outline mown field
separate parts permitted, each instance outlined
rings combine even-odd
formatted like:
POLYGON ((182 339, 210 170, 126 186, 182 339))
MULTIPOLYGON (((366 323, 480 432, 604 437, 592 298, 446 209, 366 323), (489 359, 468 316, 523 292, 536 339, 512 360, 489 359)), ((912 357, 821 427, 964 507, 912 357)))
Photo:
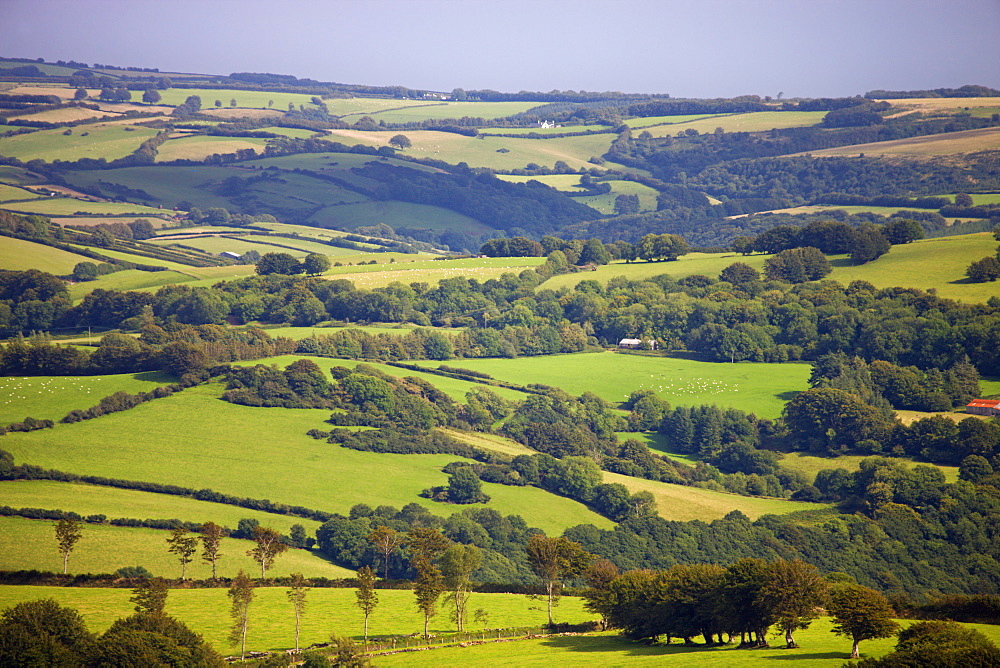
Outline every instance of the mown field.
POLYGON ((58 421, 73 409, 85 409, 97 404, 103 398, 121 390, 133 394, 147 391, 176 382, 176 378, 169 374, 158 372, 139 372, 141 373, 91 376, 68 376, 0 377, 0 425, 22 420, 27 416, 58 421))
POLYGON ((648 128, 653 126, 686 123, 704 119, 721 118, 729 116, 731 114, 697 114, 693 115, 676 115, 664 116, 642 117, 623 120, 623 123, 634 130, 639 130, 648 128))
POLYGON ((994 150, 1000 149, 1000 128, 983 128, 873 143, 852 145, 809 152, 815 157, 834 156, 887 156, 920 157, 940 156, 994 150))
MULTIPOLYGON (((55 598, 59 603, 77 608, 92 631, 104 632, 116 618, 132 614, 129 589, 0 586, 0 610, 22 601, 45 597, 55 598)), ((330 633, 362 640, 363 618, 355 603, 355 590, 348 588, 313 588, 308 591, 306 609, 302 620, 300 646, 329 641, 330 633)), ((211 589, 174 589, 168 596, 166 612, 184 622, 224 654, 233 651, 227 641, 230 601, 224 588, 211 589)), ((265 587, 256 589, 247 641, 247 650, 280 650, 294 646, 294 615, 283 587, 265 587)), ((374 638, 403 637, 423 630, 423 615, 415 608, 413 591, 399 590, 378 590, 379 603, 369 619, 369 637, 374 638)), ((523 595, 473 593, 468 600, 470 610, 483 609, 488 612, 490 628, 540 626, 546 622, 545 603, 523 595)), ((555 611, 555 621, 575 623, 593 620, 593 614, 584 610, 582 598, 562 597, 555 611)), ((450 633, 456 631, 447 609, 442 607, 430 624, 432 634, 450 633)), ((470 630, 480 630, 482 626, 473 622, 471 614, 466 626, 470 630)))
POLYGON ((40 131, 0 139, 0 155, 25 160, 40 159, 50 162, 56 160, 71 161, 83 158, 103 158, 111 160, 123 157, 135 151, 142 142, 156 134, 156 130, 141 126, 106 124, 93 124, 72 129, 72 134, 64 135, 65 130, 61 128, 40 131))
MULTIPOLYGON (((853 280, 866 280, 878 287, 907 286, 926 290, 933 287, 940 296, 966 302, 983 302, 997 293, 995 284, 966 282, 965 269, 973 261, 995 253, 997 243, 988 232, 920 240, 910 244, 893 246, 888 254, 869 264, 855 266, 844 256, 829 256, 834 268, 828 278, 846 284, 853 280)), ((666 273, 676 278, 697 274, 715 276, 727 266, 735 262, 743 262, 761 271, 768 256, 755 254, 747 256, 731 253, 712 254, 690 253, 673 262, 617 262, 599 267, 594 271, 554 276, 541 285, 540 289, 571 288, 583 280, 595 280, 605 285, 612 277, 624 276, 632 280, 639 280, 666 273)))
POLYGON ((22 188, 4 184, 0 184, 0 203, 16 200, 39 199, 43 196, 29 190, 22 188))
POLYGON ((165 211, 143 205, 124 202, 93 202, 64 197, 54 197, 52 198, 43 198, 22 202, 13 202, 3 205, 4 209, 25 214, 38 214, 48 216, 69 216, 77 213, 92 214, 131 214, 162 215, 165 211))
MULTIPOLYGON (((293 103, 297 108, 300 104, 309 107, 314 107, 311 101, 312 96, 307 94, 225 89, 172 88, 158 91, 161 96, 160 105, 177 106, 183 103, 189 96, 196 95, 201 98, 202 111, 210 111, 215 109, 215 100, 222 101, 222 108, 229 108, 232 99, 236 99, 237 107, 254 108, 272 108, 282 111, 287 110, 289 103, 293 103)), ((142 100, 143 91, 132 91, 132 101, 139 104, 142 100)))
POLYGON ((172 139, 159 147, 156 161, 161 162, 167 162, 180 159, 197 160, 203 160, 210 155, 217 154, 233 153, 242 149, 253 149, 260 152, 267 143, 267 139, 221 137, 199 135, 184 138, 172 139))
POLYGON ((87 257, 59 249, 5 236, 0 246, 0 269, 13 270, 21 270, 36 269, 58 275, 67 275, 72 272, 73 267, 80 262, 91 261, 87 257))
POLYGON ((325 207, 310 216, 308 220, 309 224, 321 227, 334 227, 352 230, 362 226, 371 226, 390 221, 399 227, 415 229, 429 229, 439 232, 451 230, 478 233, 488 232, 491 228, 469 217, 454 211, 431 205, 388 200, 325 207))
MULTIPOLYGON (((716 363, 647 355, 603 352, 506 359, 465 359, 449 364, 487 373, 496 378, 520 384, 538 383, 558 387, 574 395, 592 392, 613 403, 623 402, 631 392, 650 388, 673 405, 715 404, 755 413, 760 417, 773 418, 779 414, 784 403, 799 391, 807 389, 810 366, 806 364, 716 363)), ((434 367, 438 362, 416 361, 423 366, 434 367)))
MULTIPOLYGON (((524 168, 529 162, 552 168, 558 160, 566 163, 573 169, 596 167, 588 162, 590 158, 606 153, 616 135, 611 133, 548 139, 507 138, 494 136, 468 137, 451 133, 431 131, 408 131, 403 133, 411 140, 413 146, 404 152, 408 155, 438 159, 454 164, 465 162, 472 167, 488 167, 498 169, 513 169, 524 168)), ((352 130, 331 130, 331 140, 352 144, 379 146, 387 145, 390 138, 399 133, 391 131, 375 132, 363 132, 352 130)))
MULTIPOLYGON (((357 452, 310 438, 305 432, 314 428, 324 429, 329 412, 321 410, 241 407, 219 400, 221 385, 195 387, 170 397, 149 402, 131 410, 72 425, 57 424, 53 429, 29 433, 7 434, 3 448, 13 453, 15 460, 73 472, 179 485, 197 489, 208 488, 230 494, 259 498, 346 514, 353 505, 373 499, 399 507, 415 501, 444 517, 457 511, 455 507, 419 499, 419 492, 427 487, 446 484, 448 478, 439 468, 457 458, 451 455, 398 455, 357 452)), ((556 533, 581 522, 607 527, 611 522, 585 508, 582 504, 533 488, 512 488, 486 483, 483 489, 494 498, 488 505, 504 514, 525 514, 531 525, 556 533)))
MULTIPOLYGON (((70 557, 69 573, 113 573, 120 568, 142 566, 155 575, 179 579, 182 570, 176 557, 168 552, 166 540, 171 534, 166 530, 124 527, 87 523, 83 528, 83 535, 70 557)), ((62 556, 58 550, 54 535, 55 521, 26 519, 17 517, 0 517, 0 570, 37 570, 62 572, 62 556)), ((303 549, 290 549, 278 558, 270 573, 277 577, 299 572, 315 577, 343 578, 351 576, 351 572, 303 549)), ((220 547, 221 557, 218 562, 218 574, 223 577, 234 577, 242 568, 254 577, 260 577, 260 565, 245 553, 255 545, 251 541, 224 538, 220 547)), ((211 578, 211 566, 198 558, 187 566, 187 576, 196 579, 211 578)))
MULTIPOLYGON (((538 106, 539 102, 484 102, 462 101, 420 101, 416 104, 399 104, 397 100, 397 105, 379 110, 370 110, 343 115, 346 122, 354 122, 363 115, 370 115, 376 122, 381 121, 388 123, 402 123, 417 122, 430 119, 457 119, 465 117, 478 117, 486 119, 501 118, 523 112, 538 106)), ((331 113, 335 113, 331 107, 331 113)))
MULTIPOLYGON (((595 195, 576 197, 576 201, 591 207, 603 214, 610 214, 614 213, 615 200, 618 195, 638 195, 640 200, 640 210, 644 212, 655 211, 657 207, 657 192, 651 187, 631 181, 617 180, 605 182, 611 186, 611 192, 601 195, 595 195)), ((511 182, 523 183, 534 180, 543 183, 559 190, 571 192, 578 192, 584 190, 580 185, 580 178, 577 174, 566 175, 529 176, 511 175, 497 175, 500 179, 511 182)))
POLYGON ((661 137, 692 129, 701 134, 714 132, 719 126, 726 132, 756 132, 777 129, 812 126, 818 124, 827 112, 819 111, 766 111, 740 114, 717 116, 668 125, 661 125, 643 128, 655 137, 661 137))
POLYGON ((192 276, 173 271, 148 272, 137 270, 126 270, 102 276, 95 281, 79 282, 71 285, 69 289, 70 298, 75 302, 81 300, 88 294, 98 288, 108 290, 115 290, 154 291, 165 285, 179 284, 195 280, 192 276))

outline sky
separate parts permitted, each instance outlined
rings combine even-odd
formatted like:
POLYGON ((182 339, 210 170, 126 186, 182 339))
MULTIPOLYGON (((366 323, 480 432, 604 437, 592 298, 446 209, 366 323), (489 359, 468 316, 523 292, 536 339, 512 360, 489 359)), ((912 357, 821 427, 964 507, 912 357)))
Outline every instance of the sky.
POLYGON ((1000 89, 1000 0, 579 0, 77 0, 0 0, 0 56, 72 60, 196 73, 269 72, 350 84, 396 85, 440 91, 486 89, 509 92, 563 90, 612 91, 668 94, 674 97, 727 97, 750 94, 790 97, 854 96, 873 89, 906 90, 980 84, 1000 89))

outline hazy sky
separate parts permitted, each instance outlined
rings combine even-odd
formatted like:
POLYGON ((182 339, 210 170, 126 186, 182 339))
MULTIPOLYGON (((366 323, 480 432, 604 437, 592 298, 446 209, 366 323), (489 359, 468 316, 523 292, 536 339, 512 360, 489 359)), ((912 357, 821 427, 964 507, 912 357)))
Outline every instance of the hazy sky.
POLYGON ((664 93, 679 97, 725 97, 737 95, 834 96, 859 94, 872 89, 909 89, 980 84, 1000 88, 1000 0, 402 0, 0 0, 0 55, 158 68, 162 70, 226 74, 237 71, 273 72, 344 83, 393 84, 436 90, 489 88, 504 91, 559 89, 664 93))

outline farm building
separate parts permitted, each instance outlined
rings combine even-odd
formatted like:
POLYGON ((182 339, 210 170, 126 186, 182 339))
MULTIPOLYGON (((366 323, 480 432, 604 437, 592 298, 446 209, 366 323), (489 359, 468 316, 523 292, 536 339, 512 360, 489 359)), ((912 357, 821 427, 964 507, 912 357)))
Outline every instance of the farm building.
POLYGON ((966 413, 972 414, 992 416, 996 417, 1000 416, 1000 400, 976 399, 966 405, 966 413))
POLYGON ((645 340, 626 338, 619 341, 618 347, 624 349, 643 349, 648 346, 648 350, 657 350, 657 342, 654 340, 645 340))
POLYGON ((241 255, 237 253, 228 251, 225 251, 218 254, 222 257, 229 259, 237 260, 241 258, 241 255))

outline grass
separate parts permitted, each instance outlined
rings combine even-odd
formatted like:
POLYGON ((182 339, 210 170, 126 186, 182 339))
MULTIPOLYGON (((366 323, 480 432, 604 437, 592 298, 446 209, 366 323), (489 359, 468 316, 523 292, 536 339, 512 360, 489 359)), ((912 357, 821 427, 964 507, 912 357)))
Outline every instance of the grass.
POLYGON ((32 191, 10 185, 0 184, 0 202, 8 202, 12 200, 38 199, 44 197, 32 191))
POLYGON ((672 136, 692 128, 702 134, 714 132, 717 127, 722 127, 725 132, 756 132, 777 129, 812 126, 818 124, 827 113, 823 111, 767 111, 723 116, 716 116, 675 124, 644 128, 655 137, 672 136))
MULTIPOLYGON (((496 378, 520 384, 539 383, 561 388, 575 396, 590 391, 613 403, 623 402, 631 392, 651 388, 662 398, 674 405, 714 404, 755 413, 760 417, 773 418, 778 416, 785 402, 797 392, 806 389, 810 366, 805 364, 727 363, 714 363, 667 357, 601 352, 506 359, 464 359, 459 362, 462 367, 488 373, 496 378)), ((434 362, 416 362, 429 367, 434 362)))
POLYGON ((157 161, 164 162, 181 159, 202 160, 208 156, 214 154, 234 153, 242 149, 253 149, 261 152, 268 141, 264 139, 219 137, 199 135, 169 140, 158 149, 157 161))
MULTIPOLYGON (((296 327, 292 326, 284 327, 265 327, 268 334, 273 337, 281 336, 297 340, 311 337, 315 335, 319 336, 333 334, 344 329, 354 329, 363 331, 370 334, 387 334, 395 336, 402 336, 416 330, 418 326, 406 323, 401 324, 388 324, 383 326, 375 325, 354 325, 331 327, 296 327)), ((418 329, 437 331, 453 337, 465 329, 463 328, 429 327, 421 327, 418 329)))
POLYGON ((0 183, 23 186, 24 185, 35 185, 46 182, 44 178, 23 168, 5 165, 0 165, 0 183))
POLYGON ((102 398, 118 391, 123 391, 133 394, 177 382, 173 375, 157 372, 140 372, 142 373, 95 376, 62 376, 0 377, 0 425, 22 420, 27 416, 58 421, 70 411, 76 409, 85 409, 97 404, 102 398))
POLYGON ((960 154, 1000 149, 1000 129, 993 127, 947 133, 865 144, 859 144, 809 152, 813 157, 836 156, 888 156, 925 157, 960 154))
MULTIPOLYGON (((839 468, 854 471, 858 470, 861 461, 867 457, 858 455, 844 455, 833 458, 818 456, 807 453, 794 452, 782 454, 781 466, 790 470, 797 471, 804 474, 812 481, 820 470, 839 468)), ((910 466, 920 464, 934 467, 940 469, 949 483, 955 483, 958 479, 958 467, 938 465, 904 459, 893 458, 893 461, 899 461, 910 466)))
MULTIPOLYGON (((630 195, 634 194, 639 196, 641 211, 655 211, 657 206, 657 192, 651 187, 632 181, 617 180, 603 182, 611 185, 611 192, 606 194, 575 197, 576 201, 587 205, 604 214, 610 214, 614 212, 615 197, 622 194, 630 195)), ((497 175, 501 179, 509 182, 524 183, 534 180, 545 184, 558 190, 569 192, 581 192, 580 176, 572 173, 567 175, 529 176, 509 175, 497 175)))
MULTIPOLYGON (((170 88, 165 90, 158 91, 161 96, 160 105, 177 106, 183 103, 189 96, 196 95, 201 98, 202 110, 209 114, 216 109, 214 104, 215 100, 221 100, 223 109, 229 108, 231 99, 236 99, 237 107, 250 108, 268 108, 268 102, 273 101, 273 108, 280 111, 286 111, 290 101, 297 107, 301 104, 310 107, 316 107, 311 102, 312 96, 307 94, 225 89, 170 88)), ((132 102, 141 102, 143 91, 132 91, 132 102)))
POLYGON ((66 275, 70 273, 75 265, 81 262, 92 260, 84 256, 24 240, 4 237, 0 247, 0 269, 11 270, 21 270, 36 269, 58 275, 66 275))
POLYGON ((153 243, 167 246, 176 244, 200 249, 213 254, 217 254, 227 251, 243 254, 251 250, 256 250, 262 255, 268 252, 278 252, 285 253, 301 258, 310 253, 318 253, 329 256, 339 256, 356 253, 356 251, 312 242, 305 239, 297 240, 240 234, 239 238, 223 238, 216 236, 158 240, 153 243))
MULTIPOLYGON (((46 597, 55 598, 59 603, 77 608, 92 631, 104 632, 116 618, 132 614, 129 589, 0 586, 0 610, 23 601, 46 597)), ((362 639, 363 617, 355 605, 355 590, 347 588, 313 588, 308 591, 306 609, 302 621, 300 645, 329 641, 330 632, 362 639)), ((224 588, 210 589, 174 589, 168 596, 166 612, 180 619, 224 654, 232 650, 227 641, 230 601, 224 588)), ((294 642, 294 616, 283 587, 256 588, 248 637, 248 650, 281 649, 292 647, 294 642)), ((423 618, 415 606, 412 592, 403 590, 378 590, 379 603, 370 618, 369 637, 400 637, 423 630, 423 618)), ((530 599, 525 595, 472 593, 469 600, 470 609, 488 610, 490 627, 503 628, 543 625, 546 620, 543 602, 530 599)), ((593 619, 593 615, 583 609, 583 600, 575 597, 563 597, 555 611, 556 620, 577 623, 593 619)), ((431 620, 430 631, 435 634, 454 632, 455 628, 445 608, 431 620)), ((469 619, 468 627, 479 630, 469 619)), ((522 644, 505 642, 503 647, 522 644)), ((411 659, 415 654, 403 654, 411 659)))
MULTIPOLYGON (((966 302, 984 302, 997 291, 993 283, 972 283, 965 280, 965 269, 973 261, 995 253, 997 243, 989 232, 921 240, 909 244, 893 246, 889 253, 868 265, 852 266, 846 256, 829 256, 834 268, 828 278, 847 284, 853 280, 867 280, 879 288, 898 286, 916 287, 925 290, 934 288, 939 296, 966 302)), ((541 285, 539 289, 571 288, 583 280, 594 280, 604 285, 613 277, 624 276, 631 280, 641 280, 664 274, 679 278, 695 274, 717 276, 722 269, 735 262, 742 262, 762 271, 768 255, 743 256, 733 253, 690 253, 673 262, 617 262, 599 267, 596 271, 565 274, 552 277, 541 285)))
POLYGON ((894 107, 900 107, 918 109, 922 111, 950 111, 1000 106, 1000 97, 966 98, 920 98, 886 99, 894 107))
POLYGON ((388 123, 401 123, 416 122, 429 119, 455 119, 465 117, 480 117, 486 119, 500 118, 523 112, 538 106, 538 102, 491 102, 447 101, 423 101, 417 104, 399 105, 395 108, 345 114, 347 122, 354 122, 362 115, 370 115, 376 122, 381 121, 388 123))
MULTIPOLYGON (((31 433, 11 433, 4 437, 4 449, 12 453, 16 461, 73 472, 177 485, 275 501, 346 514, 355 503, 401 506, 416 501, 442 517, 456 512, 457 507, 425 501, 418 496, 422 489, 448 481, 441 467, 457 458, 452 455, 399 455, 358 452, 313 439, 304 433, 313 428, 323 429, 330 411, 321 410, 243 407, 218 400, 222 386, 209 384, 94 420, 31 433)), ((491 507, 504 514, 528 511, 530 524, 555 533, 575 524, 608 522, 579 503, 534 489, 508 488, 487 484, 491 507)))
POLYGON ((20 120, 41 121, 51 123, 67 123, 75 121, 107 117, 113 115, 108 113, 81 107, 66 107, 68 108, 53 109, 36 113, 7 117, 11 120, 20 120))
POLYGON ((298 128, 287 128, 272 126, 260 128, 261 131, 277 134, 289 137, 302 138, 309 138, 319 133, 315 131, 298 128))
POLYGON ((442 104, 444 103, 424 100, 411 100, 376 98, 353 97, 351 98, 335 98, 324 100, 330 114, 338 116, 357 116, 368 115, 388 110, 418 106, 420 107, 430 104, 442 104))
POLYGON ((438 171, 430 167, 415 163, 390 158, 385 160, 377 156, 359 154, 330 152, 332 153, 309 153, 258 159, 241 163, 246 166, 255 167, 277 167, 284 170, 299 169, 322 172, 339 172, 362 166, 371 162, 379 162, 393 166, 400 166, 421 171, 438 171))
POLYGON ((148 203, 173 207, 179 202, 185 200, 198 203, 200 207, 233 207, 228 199, 214 193, 209 185, 234 175, 244 176, 246 172, 233 168, 200 165, 183 167, 165 166, 135 167, 96 171, 81 171, 65 173, 70 184, 86 188, 97 186, 99 181, 120 184, 134 190, 144 190, 152 196, 148 203))
MULTIPOLYGON (((439 159, 454 164, 465 162, 472 167, 487 167, 505 170, 523 168, 529 163, 553 167, 557 161, 564 161, 573 169, 595 167, 587 161, 592 157, 605 154, 617 135, 609 133, 550 139, 507 138, 494 136, 468 137, 452 133, 429 131, 415 131, 405 133, 414 145, 405 151, 406 155, 439 159), (506 153, 497 152, 502 149, 508 149, 506 153)), ((351 130, 331 130, 331 140, 350 144, 359 143, 374 146, 387 145, 389 139, 397 133, 392 131, 374 132, 363 132, 351 130)))
POLYGON ((95 214, 134 214, 163 215, 163 210, 138 204, 111 202, 93 202, 63 197, 42 198, 24 202, 9 203, 3 207, 16 212, 30 214, 38 214, 50 216, 65 216, 78 213, 95 214))
POLYGON ((69 287, 70 298, 75 302, 81 300, 96 289, 127 291, 154 291, 165 285, 171 285, 183 283, 195 280, 190 276, 173 271, 148 272, 137 270, 126 270, 102 276, 95 280, 75 283, 69 287))
POLYGON ((739 510, 753 520, 765 514, 784 514, 806 510, 816 510, 827 506, 821 504, 792 501, 784 499, 744 496, 694 487, 678 485, 632 477, 603 471, 604 483, 621 483, 633 493, 647 491, 653 494, 659 515, 665 519, 675 521, 687 521, 696 520, 709 521, 720 519, 733 510, 739 510))
POLYGON ((372 226, 382 222, 391 221, 395 227, 440 231, 455 230, 478 234, 489 232, 491 228, 474 219, 454 211, 431 205, 390 200, 330 206, 324 207, 309 217, 308 222, 319 227, 338 227, 352 230, 362 226, 372 226))
POLYGON ((60 128, 39 131, 0 139, 0 155, 26 160, 41 159, 50 162, 57 160, 71 161, 83 158, 103 158, 111 160, 123 157, 135 151, 143 141, 156 135, 156 130, 146 127, 115 124, 94 124, 74 129, 72 135, 64 135, 64 130, 60 128))
POLYGON ((84 516, 102 514, 110 519, 122 517, 138 519, 177 519, 182 521, 201 523, 210 521, 235 530, 240 519, 251 518, 258 520, 262 526, 274 528, 287 535, 292 525, 301 524, 311 536, 322 523, 314 520, 266 512, 172 495, 75 483, 39 480, 0 481, 0 504, 18 508, 38 508, 71 511, 84 516))
POLYGON ((634 130, 638 133, 642 130, 654 126, 687 123, 700 120, 718 118, 726 118, 730 114, 697 114, 695 115, 677 115, 645 117, 635 118, 624 120, 623 123, 634 130))
MULTIPOLYGON (((167 552, 166 540, 170 533, 165 530, 88 524, 83 527, 83 535, 70 557, 69 573, 112 573, 122 567, 143 566, 155 575, 170 577, 180 577, 180 565, 174 556, 167 552)), ((26 519, 17 517, 0 517, 0 568, 7 570, 44 570, 61 572, 62 560, 54 538, 55 521, 26 519)), ((291 549, 276 560, 274 568, 268 572, 278 577, 299 571, 308 576, 336 578, 350 577, 351 572, 302 549, 291 549)), ((254 544, 250 541, 225 538, 220 549, 223 556, 218 562, 218 574, 223 577, 234 577, 240 568, 259 576, 260 566, 245 554, 254 544)), ((196 579, 211 578, 211 567, 197 559, 187 566, 187 576, 196 579)))

